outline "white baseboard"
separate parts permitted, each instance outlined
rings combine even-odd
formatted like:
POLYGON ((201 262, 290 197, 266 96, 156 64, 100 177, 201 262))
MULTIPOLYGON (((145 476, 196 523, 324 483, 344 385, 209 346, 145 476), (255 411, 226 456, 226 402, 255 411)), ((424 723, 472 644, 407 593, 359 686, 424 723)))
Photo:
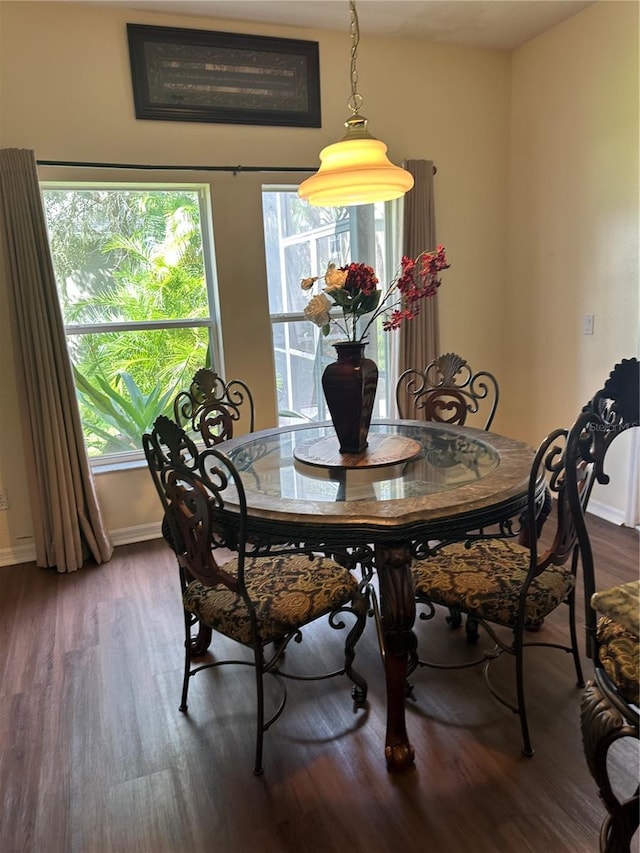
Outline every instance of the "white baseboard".
MULTIPOLYGON (((109 534, 114 546, 129 544, 161 538, 160 521, 146 524, 114 530, 109 534)), ((34 562, 36 558, 35 545, 31 543, 0 549, 0 567, 25 563, 34 562)))
POLYGON ((0 567, 25 563, 34 562, 36 558, 35 546, 31 541, 30 543, 17 545, 7 548, 0 549, 0 567))
POLYGON ((625 512, 622 510, 615 509, 601 502, 591 499, 588 505, 588 512, 614 524, 621 527, 625 522, 625 512))
POLYGON ((157 522, 150 523, 109 531, 110 537, 114 546, 129 544, 161 538, 161 522, 157 522))

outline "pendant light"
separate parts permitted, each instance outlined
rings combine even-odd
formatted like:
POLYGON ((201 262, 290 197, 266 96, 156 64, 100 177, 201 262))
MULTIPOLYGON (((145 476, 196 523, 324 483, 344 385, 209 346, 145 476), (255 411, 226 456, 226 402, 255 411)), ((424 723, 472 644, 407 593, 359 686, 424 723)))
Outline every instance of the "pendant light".
POLYGON ((351 93, 348 104, 352 114, 345 122, 346 134, 340 141, 324 148, 320 153, 321 164, 317 173, 301 183, 297 194, 314 206, 328 207, 357 205, 390 200, 404 195, 414 184, 413 176, 407 171, 391 163, 386 155, 387 146, 367 131, 368 120, 358 112, 363 100, 356 87, 358 79, 356 64, 358 44, 360 39, 358 18, 354 0, 350 0, 351 61, 350 65, 351 93))

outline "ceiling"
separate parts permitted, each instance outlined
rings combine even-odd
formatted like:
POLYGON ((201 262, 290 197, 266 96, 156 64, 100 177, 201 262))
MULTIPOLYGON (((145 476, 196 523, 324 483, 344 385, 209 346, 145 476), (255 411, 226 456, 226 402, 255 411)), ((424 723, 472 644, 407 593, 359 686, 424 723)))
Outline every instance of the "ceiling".
MULTIPOLYGON (((394 37, 408 37, 491 48, 514 49, 592 4, 596 0, 358 0, 357 7, 361 34, 382 34, 394 37)), ((349 31, 349 6, 347 0, 136 0, 94 0, 99 5, 117 5, 128 9, 291 26, 349 31)))

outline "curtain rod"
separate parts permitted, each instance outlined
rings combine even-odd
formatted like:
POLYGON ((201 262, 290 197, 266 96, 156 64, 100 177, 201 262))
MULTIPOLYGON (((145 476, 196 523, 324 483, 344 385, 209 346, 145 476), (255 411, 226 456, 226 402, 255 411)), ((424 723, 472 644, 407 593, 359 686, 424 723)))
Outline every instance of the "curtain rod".
POLYGON ((148 170, 193 171, 208 171, 231 172, 235 174, 242 172, 315 172, 317 167, 258 166, 201 166, 167 165, 91 162, 60 161, 46 160, 37 160, 37 164, 43 166, 62 166, 90 168, 123 169, 148 170))
MULTIPOLYGON (((90 168, 150 170, 191 171, 208 171, 231 172, 235 175, 241 172, 316 172, 318 167, 256 166, 190 166, 137 164, 69 161, 37 160, 37 165, 58 167, 60 166, 90 168)), ((437 174, 437 167, 433 165, 433 174, 437 174)))

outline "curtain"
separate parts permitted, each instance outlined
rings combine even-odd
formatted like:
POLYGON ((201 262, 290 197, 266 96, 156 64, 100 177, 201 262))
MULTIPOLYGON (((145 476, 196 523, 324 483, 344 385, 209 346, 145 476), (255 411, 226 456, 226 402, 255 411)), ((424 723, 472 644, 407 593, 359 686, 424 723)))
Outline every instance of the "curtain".
POLYGON ((110 559, 113 549, 101 517, 85 447, 48 242, 34 152, 29 150, 0 149, 0 243, 8 291, 16 366, 16 377, 35 542, 37 564, 44 567, 55 566, 60 573, 79 569, 89 556, 99 563, 110 559))
MULTIPOLYGON (((402 249, 403 255, 416 258, 421 252, 436 249, 433 161, 427 160, 409 160, 402 164, 414 177, 414 187, 404 196, 402 249)), ((397 360, 398 377, 405 369, 412 368, 422 370, 439 355, 439 346, 438 299, 437 294, 434 298, 423 301, 420 308, 420 314, 410 322, 403 324, 398 331, 397 360)))

